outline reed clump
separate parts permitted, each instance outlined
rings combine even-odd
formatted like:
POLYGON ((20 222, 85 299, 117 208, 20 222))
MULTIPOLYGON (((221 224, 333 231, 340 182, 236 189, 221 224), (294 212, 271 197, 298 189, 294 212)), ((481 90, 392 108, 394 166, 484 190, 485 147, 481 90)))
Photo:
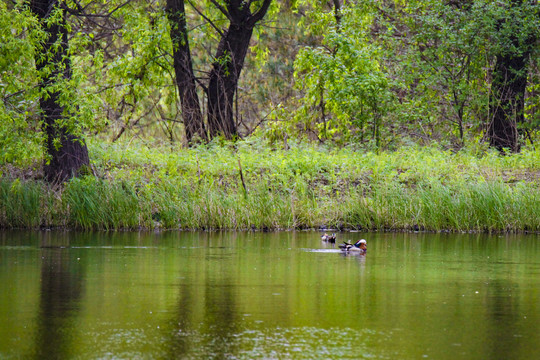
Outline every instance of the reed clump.
POLYGON ((22 181, 19 179, 12 180, 0 179, 0 225, 4 227, 34 227, 39 226, 42 222, 42 205, 46 200, 46 196, 42 186, 38 183, 30 181, 22 181))
POLYGON ((540 151, 527 149, 519 154, 503 156, 493 152, 461 151, 457 153, 430 148, 404 148, 396 152, 375 153, 346 148, 329 148, 295 143, 287 150, 277 149, 256 141, 246 141, 233 144, 214 144, 187 149, 168 145, 94 142, 89 143, 93 174, 71 180, 62 187, 53 188, 36 179, 11 178, 7 173, 0 179, 0 226, 14 228, 59 227, 94 230, 141 229, 185 229, 198 230, 229 229, 284 229, 327 228, 396 231, 423 230, 429 231, 540 232, 540 151))

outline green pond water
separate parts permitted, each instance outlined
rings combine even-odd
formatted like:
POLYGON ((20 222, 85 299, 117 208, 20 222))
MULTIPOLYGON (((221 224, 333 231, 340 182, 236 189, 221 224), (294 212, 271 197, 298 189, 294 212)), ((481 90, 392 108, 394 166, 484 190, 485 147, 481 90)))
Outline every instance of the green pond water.
POLYGON ((338 240, 368 239, 368 255, 345 255, 321 241, 319 232, 241 233, 196 233, 188 232, 136 233, 21 232, 5 231, 0 233, 0 359, 380 359, 540 359, 540 235, 504 235, 382 234, 338 233, 338 240))

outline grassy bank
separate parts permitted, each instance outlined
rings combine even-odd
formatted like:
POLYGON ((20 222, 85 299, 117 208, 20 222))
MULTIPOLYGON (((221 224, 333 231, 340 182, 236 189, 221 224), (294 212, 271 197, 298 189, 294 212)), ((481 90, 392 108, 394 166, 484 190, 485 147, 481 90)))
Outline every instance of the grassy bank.
POLYGON ((0 185, 0 226, 12 228, 63 227, 82 229, 273 229, 332 228, 374 230, 481 231, 491 232, 506 231, 540 232, 540 151, 524 151, 518 155, 501 156, 493 152, 475 154, 465 151, 453 153, 430 148, 405 148, 399 151, 378 154, 344 149, 330 149, 297 144, 288 150, 275 149, 256 143, 243 142, 234 146, 209 146, 191 149, 172 148, 166 145, 135 143, 107 144, 96 142, 89 144, 92 167, 91 174, 71 181, 64 188, 51 188, 39 180, 39 172, 33 171, 30 166, 15 168, 2 167, 0 185))

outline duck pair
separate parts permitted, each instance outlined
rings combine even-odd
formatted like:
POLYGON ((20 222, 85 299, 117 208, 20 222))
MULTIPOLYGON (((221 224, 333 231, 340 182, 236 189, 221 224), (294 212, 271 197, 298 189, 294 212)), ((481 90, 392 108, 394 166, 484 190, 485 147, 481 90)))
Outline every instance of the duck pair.
POLYGON ((358 252, 362 254, 363 254, 367 253, 367 241, 364 239, 362 239, 353 244, 349 242, 343 242, 343 244, 340 244, 339 247, 342 250, 346 252, 358 252))

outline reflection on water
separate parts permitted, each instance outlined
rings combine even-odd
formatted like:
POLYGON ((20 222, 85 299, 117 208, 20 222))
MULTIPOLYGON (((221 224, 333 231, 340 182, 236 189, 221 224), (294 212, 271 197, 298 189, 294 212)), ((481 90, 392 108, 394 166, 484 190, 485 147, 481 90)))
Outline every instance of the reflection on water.
POLYGON ((76 323, 76 317, 80 310, 80 303, 82 288, 82 268, 79 261, 72 261, 70 254, 66 249, 69 245, 69 233, 53 235, 49 232, 43 234, 40 238, 41 272, 40 283, 39 312, 37 320, 37 330, 35 355, 36 359, 44 359, 54 354, 59 358, 68 358, 74 356, 69 352, 73 347, 71 343, 73 328, 76 323))
POLYGON ((369 254, 347 254, 321 241, 317 232, 247 233, 138 233, 0 232, 0 358, 181 358, 186 359, 267 358, 484 359, 531 359, 540 357, 540 236, 514 236, 339 233, 340 240, 368 239, 369 254))

